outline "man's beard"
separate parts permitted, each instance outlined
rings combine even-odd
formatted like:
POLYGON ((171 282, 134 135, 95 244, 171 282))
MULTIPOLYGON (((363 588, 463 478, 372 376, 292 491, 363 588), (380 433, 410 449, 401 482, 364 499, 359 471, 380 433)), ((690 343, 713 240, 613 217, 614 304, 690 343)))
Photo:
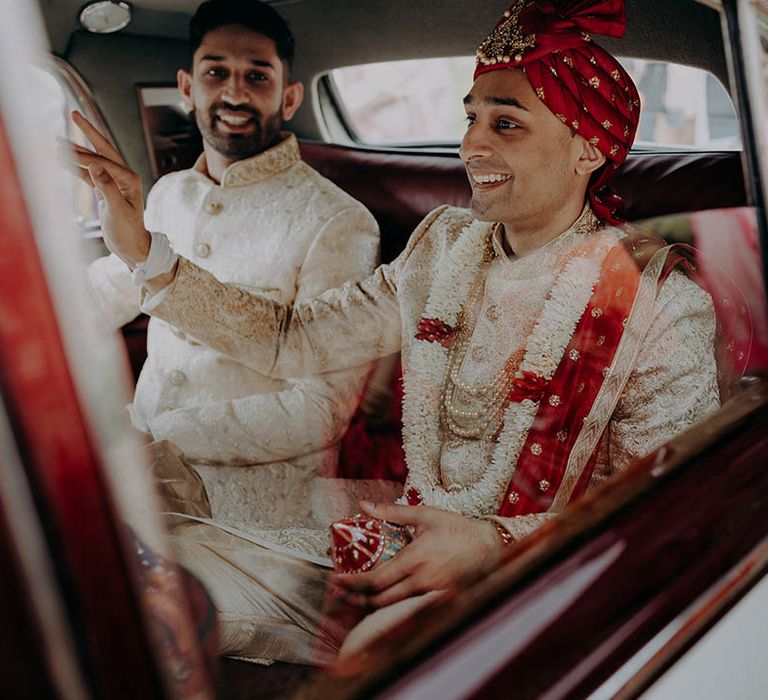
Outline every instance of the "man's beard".
POLYGON ((224 103, 216 103, 210 107, 207 121, 202 118, 200 114, 196 109, 192 114, 204 140, 215 150, 226 157, 238 160, 244 159, 262 152, 276 142, 282 121, 282 115, 279 111, 269 115, 265 120, 259 110, 246 106, 235 106, 224 103), (254 128, 252 132, 247 134, 223 133, 215 129, 216 112, 221 109, 230 110, 252 115, 254 128))

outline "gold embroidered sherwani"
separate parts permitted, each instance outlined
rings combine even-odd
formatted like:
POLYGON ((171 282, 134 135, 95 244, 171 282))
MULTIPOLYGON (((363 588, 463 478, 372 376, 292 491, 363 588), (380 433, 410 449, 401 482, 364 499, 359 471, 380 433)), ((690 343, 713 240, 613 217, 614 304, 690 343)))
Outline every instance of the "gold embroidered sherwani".
MULTIPOLYGON (((432 212, 417 229, 401 256, 362 282, 348 284, 290 308, 217 281, 212 275, 183 259, 173 284, 146 302, 147 309, 219 351, 269 375, 290 376, 362 366, 376 358, 401 349, 406 380, 404 427, 409 465, 421 447, 408 442, 409 417, 423 397, 408 396, 408 373, 414 371, 415 329, 423 314, 436 272, 445 265, 458 238, 473 221, 468 211, 445 207, 432 212)), ((650 324, 641 339, 637 357, 607 424, 592 483, 600 482, 717 408, 719 402, 714 354, 715 321, 710 296, 679 272, 670 274, 651 303, 650 324)), ((559 274, 586 235, 602 236, 611 246, 623 233, 610 227, 591 235, 569 230, 544 247, 522 258, 506 258, 497 232, 493 241, 494 257, 483 271, 484 283, 474 327, 456 381, 470 390, 453 398, 466 408, 474 409, 472 388, 492 385, 510 356, 522 351, 559 274)), ((436 478, 445 492, 456 493, 472 487, 488 468, 492 444, 454 434, 441 422, 436 478)), ((515 465, 508 464, 505 479, 484 502, 472 501, 462 513, 494 518, 515 465)), ((525 536, 553 512, 498 519, 516 537, 525 536)), ((441 392, 444 387, 435 385, 428 391, 441 392)))

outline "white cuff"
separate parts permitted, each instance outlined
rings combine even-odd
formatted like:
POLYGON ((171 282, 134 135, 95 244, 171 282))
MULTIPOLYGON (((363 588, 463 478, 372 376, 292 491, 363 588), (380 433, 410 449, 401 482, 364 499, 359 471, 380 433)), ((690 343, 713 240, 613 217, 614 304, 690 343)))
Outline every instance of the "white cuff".
POLYGON ((132 272, 132 280, 135 285, 142 286, 149 280, 171 271, 178 260, 178 256, 173 250, 168 239, 164 234, 150 231, 151 241, 148 255, 145 261, 136 265, 132 272))
POLYGON ((148 290, 146 290, 140 306, 141 311, 149 315, 152 315, 153 310, 162 303, 169 293, 171 288, 172 283, 169 284, 154 294, 148 290))

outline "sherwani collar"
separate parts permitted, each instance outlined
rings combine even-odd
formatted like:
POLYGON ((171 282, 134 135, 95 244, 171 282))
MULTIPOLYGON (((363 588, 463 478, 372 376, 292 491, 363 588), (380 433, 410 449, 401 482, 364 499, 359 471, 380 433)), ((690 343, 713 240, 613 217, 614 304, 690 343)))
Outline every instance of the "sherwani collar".
MULTIPOLYGON (((593 233, 601 228, 601 221, 592 213, 590 218, 591 209, 588 201, 582 209, 581 213, 574 223, 563 232, 543 246, 531 252, 534 253, 549 247, 554 247, 556 243, 565 239, 571 234, 593 233)), ((510 256, 506 250, 503 237, 504 233, 504 226, 499 222, 495 222, 491 231, 491 241, 494 257, 513 260, 520 259, 515 256, 510 256)))
MULTIPOLYGON (((286 132, 281 132, 282 139, 279 143, 263 152, 243 160, 233 163, 226 168, 221 179, 221 186, 227 188, 251 185, 267 180, 291 167, 301 160, 301 156, 297 140, 294 134, 286 132)), ((194 166, 194 170, 204 175, 208 176, 207 164, 205 154, 201 154, 194 166)))

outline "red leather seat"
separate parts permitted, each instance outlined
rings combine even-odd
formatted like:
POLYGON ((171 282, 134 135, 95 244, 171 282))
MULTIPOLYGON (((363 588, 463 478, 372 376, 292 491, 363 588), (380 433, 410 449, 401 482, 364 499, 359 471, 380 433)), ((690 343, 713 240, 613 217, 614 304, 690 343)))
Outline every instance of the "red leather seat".
MULTIPOLYGON (((413 230, 428 212, 444 203, 462 207, 469 206, 471 192, 462 162, 456 155, 418 154, 364 149, 317 143, 301 143, 301 151, 305 161, 368 207, 379 223, 381 230, 382 262, 389 262, 401 252, 413 230)), ((617 174, 613 187, 625 200, 624 217, 631 221, 677 213, 740 206, 747 204, 739 152, 695 153, 632 154, 617 174)))

